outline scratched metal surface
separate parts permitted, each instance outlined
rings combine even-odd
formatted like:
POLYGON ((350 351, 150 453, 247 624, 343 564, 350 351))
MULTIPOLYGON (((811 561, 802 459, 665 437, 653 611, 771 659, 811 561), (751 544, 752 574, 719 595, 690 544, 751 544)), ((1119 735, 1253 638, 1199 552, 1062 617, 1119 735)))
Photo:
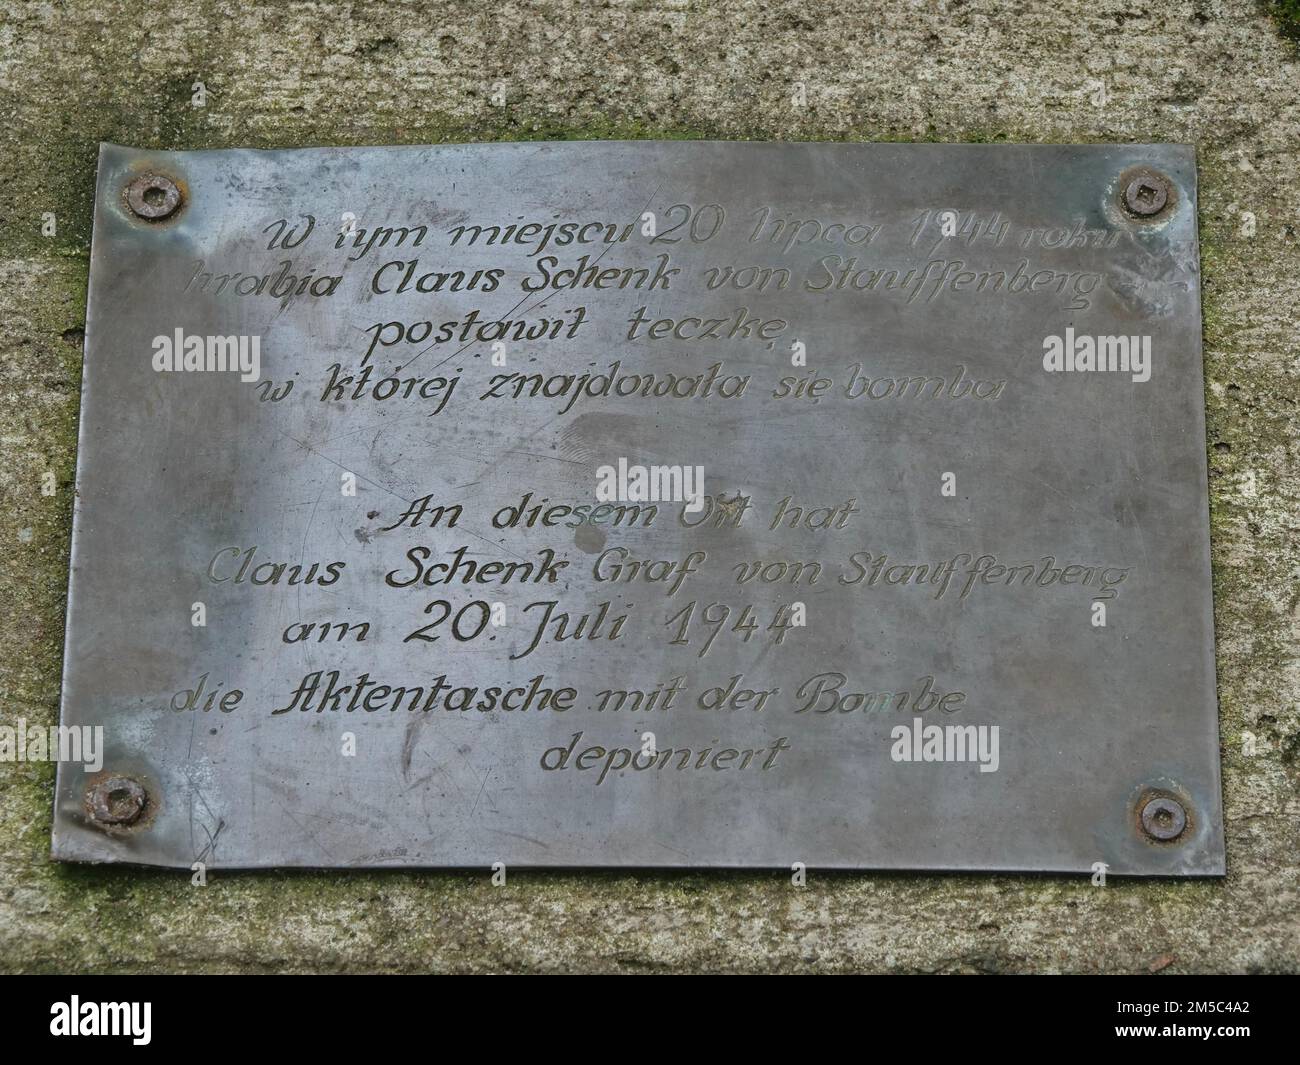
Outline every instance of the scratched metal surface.
MULTIPOLYGON (((1223 873, 1211 606, 1193 153, 1181 146, 956 146, 617 142, 167 154, 104 146, 95 214, 61 721, 106 728, 105 769, 146 783, 148 813, 131 828, 106 832, 87 817, 83 768, 60 765, 52 852, 58 859, 208 867, 629 866, 1014 870, 1199 875, 1223 873), (526 349, 527 372, 594 372, 621 358, 626 370, 695 372, 717 360, 755 380, 741 403, 608 400, 478 402, 492 372, 487 345, 433 348, 410 366, 462 377, 456 397, 435 417, 421 401, 320 403, 325 366, 359 367, 366 327, 378 321, 503 316, 519 307, 518 279, 536 267, 525 249, 447 249, 447 227, 538 219, 636 219, 677 203, 730 205, 725 230, 706 245, 673 244, 674 292, 551 293, 539 313, 589 306, 580 339, 526 349), (1104 274, 1086 309, 1049 295, 955 292, 911 303, 889 293, 705 292, 705 264, 762 262, 806 276, 833 246, 754 250, 744 216, 763 203, 798 218, 868 220, 885 228, 861 258, 877 267, 956 258, 981 271, 1029 258, 1047 268, 1104 274), (639 463, 704 463, 706 491, 745 492, 763 509, 792 492, 810 506, 856 497, 860 511, 848 528, 807 535, 772 533, 759 521, 728 529, 493 530, 488 515, 528 491, 560 502, 592 501, 595 467, 622 456, 639 463), (1000 768, 891 761, 889 730, 907 714, 794 714, 794 689, 821 670, 846 674, 845 691, 899 690, 926 676, 968 696, 954 722, 1000 727, 1000 768), (917 563, 988 553, 1007 564, 1042 558, 1130 568, 1101 629, 1090 625, 1090 588, 978 588, 966 600, 910 587, 843 588, 833 582, 854 550, 917 563), (272 713, 314 669, 402 684, 515 685, 536 676, 581 690, 570 712, 272 713), (377 265, 418 254, 382 249, 351 264, 321 240, 283 254, 266 250, 268 223, 310 212, 319 219, 430 226, 421 269, 506 267, 497 292, 401 296, 363 291, 377 265), (532 631, 518 620, 475 641, 402 642, 441 597, 523 605, 552 597, 576 614, 606 599, 633 618, 624 640, 549 644, 515 662, 532 631), (996 402, 778 401, 769 395, 793 335, 808 344, 809 365, 839 379, 854 361, 881 375, 953 373, 1009 382, 996 402), (650 728, 661 747, 758 748, 789 738, 771 771, 621 771, 596 784, 593 771, 541 771, 541 752, 585 733, 579 747, 637 745, 650 728), (465 543, 478 562, 530 558, 549 545, 572 563, 556 587, 387 588, 381 579, 421 543, 442 555, 465 543), (180 327, 191 334, 260 334, 264 377, 297 385, 284 401, 270 404, 227 374, 156 374, 150 339, 180 327), (1080 220, 1121 234, 1113 247, 995 248, 987 241, 908 249, 911 220, 939 207, 1009 220, 1017 231, 1080 220), (780 644, 724 632, 709 651, 669 646, 665 620, 689 601, 774 604, 806 601, 809 623, 780 644), (1043 373, 1041 339, 1069 327, 1086 334, 1145 333, 1153 336, 1153 379, 1043 373), (655 317, 749 311, 793 323, 779 344, 623 342, 627 316, 647 303, 655 317), (345 278, 334 297, 290 300, 185 292, 197 259, 259 275, 285 259, 345 278), (239 587, 204 576, 214 552, 257 545, 257 561, 347 561, 345 578, 329 587, 239 587), (643 559, 707 552, 709 568, 670 599, 656 586, 595 584, 590 569, 601 550, 621 545, 643 559), (1116 209, 1116 177, 1133 166, 1153 166, 1172 179, 1175 201, 1159 224, 1131 220, 1116 209), (173 174, 187 193, 183 211, 165 224, 142 224, 125 210, 122 186, 143 169, 173 174), (822 559, 827 573, 813 588, 732 584, 729 563, 758 558, 822 559), (588 710, 598 689, 654 686, 679 675, 687 691, 673 711, 621 716, 588 710), (1190 823, 1176 843, 1154 844, 1140 832, 1135 804, 1152 788, 1182 798, 1190 823), (689 697, 736 674, 751 688, 780 687, 765 710, 699 710, 689 697), (466 506, 462 529, 382 529, 428 492, 466 506), (365 643, 283 643, 286 626, 325 618, 373 623, 365 643), (200 677, 246 693, 235 713, 171 711, 168 703, 200 677), (957 497, 939 495, 940 472, 957 472, 957 497), (340 470, 357 473, 357 496, 340 495, 340 470), (356 734, 357 756, 339 756, 342 732, 356 734), (207 627, 190 625, 193 603, 206 604, 207 627)), ((604 264, 647 265, 665 248, 637 239, 605 251, 604 264)))

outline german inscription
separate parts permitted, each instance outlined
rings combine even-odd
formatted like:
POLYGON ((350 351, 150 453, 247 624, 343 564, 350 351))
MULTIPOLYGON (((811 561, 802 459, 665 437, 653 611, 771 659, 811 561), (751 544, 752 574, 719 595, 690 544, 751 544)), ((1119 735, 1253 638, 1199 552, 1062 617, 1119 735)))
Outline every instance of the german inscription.
POLYGON ((1037 870, 1092 875, 1222 873, 1193 154, 1180 146, 873 145, 615 142, 166 153, 103 146, 96 200, 62 722, 100 738, 94 763, 60 762, 54 856, 182 867, 660 867, 1037 870))

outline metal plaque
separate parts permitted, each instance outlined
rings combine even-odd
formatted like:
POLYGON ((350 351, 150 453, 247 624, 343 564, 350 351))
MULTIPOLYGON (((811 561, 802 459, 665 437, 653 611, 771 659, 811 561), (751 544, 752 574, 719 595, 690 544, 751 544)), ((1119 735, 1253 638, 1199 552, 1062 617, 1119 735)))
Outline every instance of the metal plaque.
POLYGON ((57 859, 189 867, 765 867, 1203 875, 1223 873, 1201 356, 1195 162, 1189 147, 607 142, 168 153, 102 147, 95 210, 60 739, 83 747, 60 763, 53 850, 57 859))

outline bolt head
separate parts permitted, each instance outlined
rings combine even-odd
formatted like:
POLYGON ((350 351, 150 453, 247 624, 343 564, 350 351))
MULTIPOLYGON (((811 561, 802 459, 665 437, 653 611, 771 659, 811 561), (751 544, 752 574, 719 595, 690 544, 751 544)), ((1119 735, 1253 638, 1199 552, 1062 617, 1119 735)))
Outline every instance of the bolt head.
POLYGON ((181 205, 182 195, 179 187, 172 179, 158 173, 146 173, 136 177, 126 186, 125 195, 127 206, 136 216, 149 221, 160 221, 172 215, 181 205))
POLYGON ((87 791, 85 803, 88 814, 93 821, 102 825, 127 826, 138 820, 147 805, 147 793, 140 783, 128 777, 117 775, 111 775, 93 783, 87 791))
POLYGON ((1162 796, 1151 799, 1144 804, 1141 811, 1141 822, 1144 830, 1151 838, 1164 842, 1175 840, 1184 832, 1187 823, 1186 812, 1181 803, 1169 797, 1162 796))
POLYGON ((1169 201, 1170 192, 1168 183, 1161 177, 1153 173, 1141 173, 1130 179, 1123 191, 1123 200, 1125 208, 1132 214, 1139 217, 1151 217, 1158 214, 1165 209, 1169 201))

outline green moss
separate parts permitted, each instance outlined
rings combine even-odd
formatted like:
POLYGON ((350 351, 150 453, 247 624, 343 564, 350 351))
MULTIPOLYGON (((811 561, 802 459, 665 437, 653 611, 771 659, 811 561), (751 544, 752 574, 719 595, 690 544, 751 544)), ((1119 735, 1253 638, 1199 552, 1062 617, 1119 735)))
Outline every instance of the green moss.
POLYGON ((1300 0, 1266 0, 1268 11, 1277 22, 1279 27, 1279 31, 1283 36, 1291 39, 1300 40, 1300 0))

